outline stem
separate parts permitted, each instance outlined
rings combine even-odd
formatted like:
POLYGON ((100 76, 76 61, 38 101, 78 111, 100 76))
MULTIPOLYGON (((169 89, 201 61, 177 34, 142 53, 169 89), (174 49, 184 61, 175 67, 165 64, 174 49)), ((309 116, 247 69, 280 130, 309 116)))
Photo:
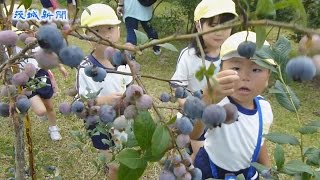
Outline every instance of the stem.
MULTIPOLYGON (((200 41, 199 36, 196 36, 196 38, 197 44, 200 50, 202 62, 203 66, 206 67, 205 62, 205 55, 202 45, 200 41)), ((209 92, 210 97, 213 103, 214 102, 215 102, 213 94, 213 89, 210 82, 209 77, 208 79, 207 75, 205 75, 206 80, 209 92)))
MULTIPOLYGON (((298 119, 299 126, 301 126, 301 122, 300 117, 298 113, 298 111, 293 101, 291 94, 289 93, 289 89, 284 80, 282 74, 280 65, 277 66, 277 67, 279 74, 279 79, 284 86, 286 91, 287 96, 288 95, 290 102, 294 109, 294 111, 296 115, 297 121, 298 119)), ((301 132, 300 134, 299 132, 300 136, 300 143, 299 145, 301 156, 302 161, 304 162, 305 159, 303 153, 303 140, 301 132)))
POLYGON ((30 118, 28 114, 26 114, 25 119, 25 126, 27 141, 28 148, 29 162, 30 173, 32 178, 32 180, 36 180, 37 179, 36 174, 34 161, 33 150, 32 138, 30 137, 32 137, 31 130, 31 123, 30 118))
MULTIPOLYGON (((137 83, 143 90, 146 94, 149 94, 143 83, 140 78, 135 72, 133 67, 127 55, 125 55, 125 59, 130 68, 131 73, 132 73, 133 78, 137 83)), ((164 122, 163 119, 164 117, 163 116, 158 109, 153 101, 152 102, 152 106, 158 116, 160 120, 160 122, 164 122)))

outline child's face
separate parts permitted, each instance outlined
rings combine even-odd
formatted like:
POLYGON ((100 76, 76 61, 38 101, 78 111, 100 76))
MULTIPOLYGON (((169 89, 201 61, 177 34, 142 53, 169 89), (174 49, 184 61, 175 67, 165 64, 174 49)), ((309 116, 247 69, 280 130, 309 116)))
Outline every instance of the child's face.
MULTIPOLYGON (((117 43, 119 41, 120 35, 120 30, 118 25, 102 25, 100 26, 92 27, 91 29, 93 30, 101 36, 106 39, 107 39, 113 43, 117 43)), ((93 46, 95 46, 96 49, 100 47, 104 49, 107 46, 103 45, 100 45, 96 43, 94 43, 93 46)), ((95 36, 92 32, 88 31, 87 30, 87 35, 90 36, 94 37, 95 36)))
POLYGON ((257 95, 261 95, 266 87, 267 87, 270 73, 268 69, 262 67, 253 62, 253 61, 241 58, 237 58, 235 57, 225 61, 224 60, 222 66, 222 70, 226 70, 229 69, 237 71, 240 78, 240 80, 234 83, 234 92, 232 96, 235 100, 237 102, 242 105, 248 105, 252 104, 253 100, 257 95))
MULTIPOLYGON (((230 28, 228 29, 226 29, 210 33, 203 35, 203 37, 204 43, 207 49, 216 49, 220 48, 220 47, 226 39, 230 36, 231 32, 232 29, 230 28)), ((200 26, 199 24, 198 28, 197 26, 198 32, 206 31, 211 28, 219 24, 219 16, 215 16, 212 23, 208 24, 210 23, 207 21, 206 21, 200 26)))

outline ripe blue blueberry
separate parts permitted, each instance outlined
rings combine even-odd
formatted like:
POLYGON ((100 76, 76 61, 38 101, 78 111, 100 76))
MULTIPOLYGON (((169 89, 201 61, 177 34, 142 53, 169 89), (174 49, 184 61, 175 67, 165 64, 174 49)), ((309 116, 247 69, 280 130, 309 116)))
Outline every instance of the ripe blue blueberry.
POLYGON ((74 113, 81 113, 84 109, 85 107, 83 102, 79 101, 76 101, 72 103, 71 107, 71 111, 74 113))
POLYGON ((51 25, 43 25, 42 27, 41 25, 36 35, 36 37, 38 41, 38 43, 41 48, 49 50, 57 53, 58 52, 59 52, 62 47, 63 49, 64 44, 64 40, 60 30, 55 27, 51 25))
POLYGON ((256 49, 256 44, 250 41, 246 41, 241 43, 240 43, 237 49, 237 51, 240 56, 248 58, 248 59, 254 56, 256 49))
POLYGON ((292 59, 287 63, 286 68, 286 72, 289 77, 295 81, 305 81, 312 80, 313 78, 316 74, 316 69, 315 64, 314 64, 312 59, 306 56, 299 56, 292 59))
POLYGON ((175 91, 175 97, 178 98, 186 98, 187 97, 187 93, 185 89, 186 88, 181 87, 177 87, 175 91))
POLYGON ((186 116, 187 116, 191 119, 201 118, 202 116, 203 111, 205 107, 204 103, 198 98, 193 96, 188 96, 183 106, 183 110, 186 116))
POLYGON ((161 94, 160 99, 162 102, 169 102, 170 100, 170 95, 166 92, 165 92, 161 94))
POLYGON ((177 119, 175 125, 178 130, 183 134, 186 134, 187 135, 191 133, 193 129, 193 126, 189 118, 184 116, 182 117, 177 119))
POLYGON ((203 121, 207 128, 213 128, 219 126, 225 121, 226 117, 226 112, 224 108, 220 106, 215 104, 210 104, 212 105, 207 106, 204 110, 202 117, 202 121, 203 121))
POLYGON ((74 67, 78 67, 81 62, 84 58, 84 55, 82 51, 79 47, 75 46, 69 46, 71 47, 66 47, 60 50, 59 55, 61 62, 66 65, 72 68, 74 67))
POLYGON ((101 106, 101 107, 99 111, 99 116, 102 122, 106 123, 113 122, 116 116, 116 112, 112 106, 108 105, 105 105, 101 106))

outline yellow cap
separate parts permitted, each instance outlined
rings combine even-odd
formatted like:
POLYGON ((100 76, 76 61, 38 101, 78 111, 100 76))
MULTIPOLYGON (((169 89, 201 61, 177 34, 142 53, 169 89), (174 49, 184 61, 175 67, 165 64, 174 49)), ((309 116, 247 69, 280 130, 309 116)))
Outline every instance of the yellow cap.
POLYGON ((231 0, 202 0, 197 6, 194 12, 194 21, 197 21, 201 19, 202 18, 208 18, 225 13, 230 13, 236 15, 234 16, 238 16, 237 12, 236 14, 235 3, 231 0))
MULTIPOLYGON (((220 54, 221 60, 227 60, 232 58, 233 57, 242 57, 237 53, 237 49, 240 44, 246 40, 246 36, 247 37, 247 41, 252 41, 250 42, 256 43, 256 33, 254 32, 249 31, 249 35, 248 33, 247 35, 247 31, 242 31, 234 34, 227 38, 221 46, 220 54)), ((275 63, 273 59, 263 59, 267 62, 272 65, 275 65, 275 63)), ((263 45, 268 46, 270 46, 270 44, 266 41, 265 40, 263 45)), ((260 58, 255 56, 252 58, 257 58, 262 59, 260 58)))
POLYGON ((87 10, 85 10, 82 12, 81 19, 81 25, 84 26, 93 27, 101 25, 116 25, 121 23, 121 22, 118 18, 114 10, 109 6, 105 4, 101 4, 97 3, 98 4, 93 4, 87 7, 87 8, 90 12, 90 15, 87 10))

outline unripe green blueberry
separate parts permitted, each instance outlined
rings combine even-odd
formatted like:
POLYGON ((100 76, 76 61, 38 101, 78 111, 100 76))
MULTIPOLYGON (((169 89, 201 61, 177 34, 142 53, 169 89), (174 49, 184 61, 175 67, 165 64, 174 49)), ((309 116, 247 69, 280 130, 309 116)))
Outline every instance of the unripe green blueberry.
POLYGON ((113 124, 114 128, 120 131, 124 130, 128 125, 128 121, 124 116, 120 116, 116 118, 113 122, 113 124))

